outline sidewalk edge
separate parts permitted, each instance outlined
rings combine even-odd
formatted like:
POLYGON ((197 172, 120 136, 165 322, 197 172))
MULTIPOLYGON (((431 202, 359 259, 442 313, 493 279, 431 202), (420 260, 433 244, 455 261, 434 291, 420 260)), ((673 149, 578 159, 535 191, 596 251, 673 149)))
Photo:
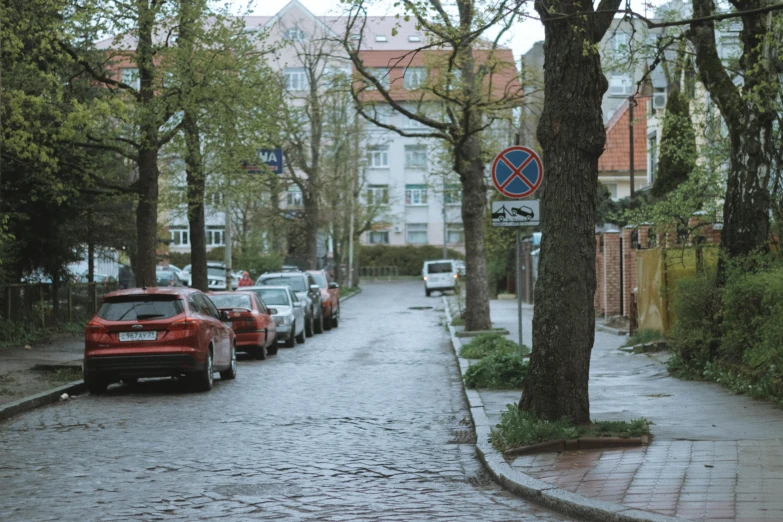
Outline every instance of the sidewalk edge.
POLYGON ((87 389, 82 380, 76 381, 30 396, 0 406, 0 422, 14 416, 57 401, 63 393, 68 393, 69 395, 81 393, 87 389))
POLYGON ((620 336, 625 336, 629 333, 625 330, 614 328, 596 322, 595 329, 601 331, 620 336))
POLYGON ((352 298, 361 293, 363 291, 360 287, 357 292, 353 293, 348 296, 344 297, 341 297, 340 300, 341 303, 352 298))
POLYGON ((442 296, 452 348, 459 365, 463 392, 468 402, 477 440, 476 449, 478 457, 495 481, 503 487, 515 494, 563 514, 597 522, 683 522, 685 519, 644 511, 614 503, 593 499, 559 488, 514 469, 506 462, 502 454, 493 447, 489 440, 491 426, 479 393, 465 388, 462 375, 469 366, 469 361, 459 357, 458 348, 461 344, 455 333, 455 328, 451 326, 452 316, 447 298, 442 296))

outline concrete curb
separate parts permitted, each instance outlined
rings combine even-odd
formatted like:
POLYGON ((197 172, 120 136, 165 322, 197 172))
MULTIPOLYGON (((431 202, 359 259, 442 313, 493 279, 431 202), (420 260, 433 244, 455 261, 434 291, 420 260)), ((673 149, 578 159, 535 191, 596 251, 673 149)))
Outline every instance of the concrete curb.
MULTIPOLYGON (((462 388, 470 407, 470 411, 476 433, 476 445, 477 455, 495 481, 513 493, 565 515, 598 522, 683 522, 685 519, 648 512, 609 502, 591 499, 559 488, 514 469, 507 463, 502 454, 493 447, 490 441, 491 426, 479 393, 465 388, 463 383, 462 388)), ((462 376, 469 366, 469 361, 459 357, 458 348, 461 344, 451 324, 452 316, 445 295, 443 300, 452 348, 457 358, 462 376)))
POLYGON ((340 300, 341 303, 352 298, 361 293, 362 293, 362 289, 360 287, 359 290, 356 292, 346 297, 341 297, 340 300))
POLYGON ((606 326, 600 323, 596 323, 595 328, 597 330, 609 333, 620 336, 625 336, 629 333, 627 331, 606 326))
POLYGON ((30 396, 0 406, 0 422, 18 414, 23 413, 48 404, 59 401, 60 396, 64 393, 71 395, 81 393, 87 390, 83 381, 73 381, 73 382, 30 396))

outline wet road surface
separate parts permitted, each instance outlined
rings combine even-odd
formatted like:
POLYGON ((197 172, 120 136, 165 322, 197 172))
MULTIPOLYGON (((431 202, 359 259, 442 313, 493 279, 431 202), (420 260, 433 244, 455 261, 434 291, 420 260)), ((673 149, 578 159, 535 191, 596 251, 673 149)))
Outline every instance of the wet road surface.
POLYGON ((5 521, 175 519, 278 520, 489 521, 568 520, 507 493, 489 479, 474 455, 468 414, 441 311, 409 309, 420 306, 442 307, 440 297, 425 298, 421 282, 366 285, 364 292, 344 304, 340 327, 262 361, 241 361, 236 381, 217 382, 211 393, 188 393, 173 380, 143 381, 135 388, 113 387, 106 396, 85 396, 30 412, 0 424, 0 519, 5 521))

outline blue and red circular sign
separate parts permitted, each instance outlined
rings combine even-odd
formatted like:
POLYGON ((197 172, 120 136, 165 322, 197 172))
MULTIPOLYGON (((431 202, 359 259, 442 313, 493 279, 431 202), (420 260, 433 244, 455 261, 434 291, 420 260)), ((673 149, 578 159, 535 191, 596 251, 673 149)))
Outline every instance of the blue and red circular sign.
POLYGON ((534 193, 540 187, 544 174, 543 163, 537 154, 529 148, 524 146, 512 146, 499 153, 492 164, 491 174, 493 183, 498 191, 505 196, 514 199, 524 198, 534 193))

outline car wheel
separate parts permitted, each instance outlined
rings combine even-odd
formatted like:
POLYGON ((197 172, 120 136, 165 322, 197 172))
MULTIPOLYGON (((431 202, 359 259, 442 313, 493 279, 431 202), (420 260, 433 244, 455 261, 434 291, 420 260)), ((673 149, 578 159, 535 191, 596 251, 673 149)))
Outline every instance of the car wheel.
POLYGON ((132 386, 136 385, 138 382, 138 378, 134 377, 130 377, 132 378, 123 378, 122 381, 125 385, 132 386))
POLYGON ((339 325, 339 314, 337 315, 333 315, 332 322, 332 326, 333 328, 337 328, 339 325))
POLYGON ((296 335, 296 342, 299 344, 304 344, 306 339, 306 331, 304 327, 302 331, 300 334, 296 335))
POLYGON ((275 341, 275 343, 267 348, 267 353, 270 355, 276 355, 278 351, 277 341, 275 341))
POLYGON ((288 348, 293 348, 295 345, 295 338, 294 334, 296 327, 296 323, 293 323, 292 328, 291 334, 285 342, 284 346, 288 348))
POLYGON ((267 358, 268 352, 267 348, 264 344, 254 350, 254 354, 255 358, 260 360, 264 360, 267 358))
POLYGON ((324 329, 324 323, 323 314, 319 312, 318 317, 318 321, 316 322, 314 327, 315 333, 319 334, 323 333, 324 329))
POLYGON ((333 315, 331 311, 330 312, 328 317, 324 319, 324 330, 331 330, 332 326, 332 321, 333 315))
POLYGON ((430 297, 431 293, 431 291, 430 290, 425 288, 425 293, 427 297, 430 297))
POLYGON ((212 389, 214 376, 213 359, 212 348, 210 347, 207 354, 207 359, 204 370, 197 372, 193 375, 193 386, 196 391, 206 392, 212 389))
POLYGON ((98 376, 91 376, 85 373, 84 377, 84 381, 87 389, 91 395, 98 395, 106 392, 108 385, 108 381, 98 376))
POLYGON ((236 378, 237 372, 237 363, 236 346, 234 345, 231 350, 231 360, 229 368, 225 370, 220 372, 221 380, 231 380, 236 378))
POLYGON ((312 337, 314 334, 314 317, 312 313, 311 314, 309 320, 306 320, 306 326, 305 324, 304 334, 308 337, 312 337))

